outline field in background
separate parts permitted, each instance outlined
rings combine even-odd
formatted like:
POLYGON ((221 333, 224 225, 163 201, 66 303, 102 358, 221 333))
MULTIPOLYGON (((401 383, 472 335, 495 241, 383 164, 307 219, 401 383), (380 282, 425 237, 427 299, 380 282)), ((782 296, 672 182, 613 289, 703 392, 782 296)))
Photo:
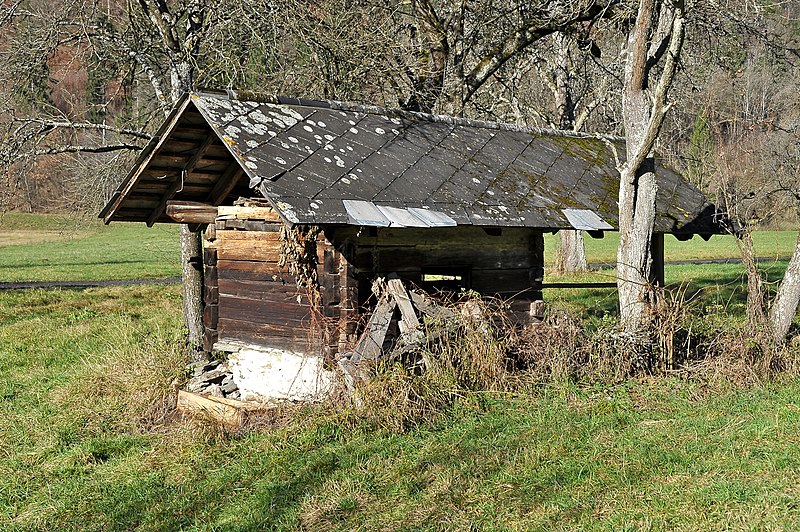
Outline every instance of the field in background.
MULTIPOLYGON (((171 409, 174 388, 184 379, 179 284, 69 290, 27 290, 0 292, 0 530, 92 530, 383 529, 572 529, 577 528, 792 529, 800 519, 800 381, 792 379, 747 387, 663 378, 604 385, 546 383, 514 396, 484 394, 464 398, 440 421, 397 433, 310 407, 289 412, 260 431, 232 434, 178 419, 171 409)), ((0 280, 66 280, 177 276, 177 235, 174 226, 146 229, 142 224, 72 225, 55 217, 6 216, 0 220, 0 280), (10 244, 10 233, 25 243, 10 244)), ((668 265, 668 283, 686 282, 700 293, 703 312, 741 313, 741 265, 668 265)), ((613 314, 616 302, 613 290, 573 292, 546 293, 554 303, 573 306, 590 316, 613 314)), ((780 255, 793 233, 758 236, 759 255, 780 255)), ((600 241, 587 241, 591 258, 613 250, 611 235, 600 241)), ((696 239, 674 251, 683 256, 708 244, 696 239)), ((769 264, 773 278, 781 273, 781 262, 769 264)), ((588 274, 592 279, 612 276, 607 271, 588 274)))
MULTIPOLYGON (((665 261, 703 260, 725 258, 736 258, 740 256, 733 235, 714 235, 707 242, 698 236, 686 241, 680 241, 671 235, 665 235, 665 261)), ((772 259, 787 259, 793 252, 797 236, 797 231, 784 230, 780 231, 761 230, 754 233, 753 238, 757 256, 772 259)), ((602 239, 594 239, 585 234, 585 243, 587 258, 589 263, 613 264, 616 260, 616 250, 618 242, 618 233, 607 232, 602 239)), ((545 255, 551 262, 558 243, 558 235, 545 234, 545 255)))
POLYGON ((5 213, 0 216, 0 282, 19 281, 70 281, 132 279, 153 279, 180 276, 178 226, 161 224, 148 228, 143 223, 117 223, 107 226, 92 218, 77 218, 60 215, 44 215, 5 213))

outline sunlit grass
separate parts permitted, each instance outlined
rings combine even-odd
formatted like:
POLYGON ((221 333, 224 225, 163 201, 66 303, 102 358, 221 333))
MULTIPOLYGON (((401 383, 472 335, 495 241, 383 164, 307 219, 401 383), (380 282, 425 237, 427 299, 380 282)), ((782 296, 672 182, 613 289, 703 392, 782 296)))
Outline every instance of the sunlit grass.
POLYGON ((228 436, 178 420, 167 411, 171 384, 182 368, 178 288, 130 287, 70 291, 26 290, 0 296, 0 530, 205 530, 310 529, 314 530, 664 528, 700 529, 751 528, 792 528, 800 517, 800 453, 796 436, 800 431, 800 384, 795 380, 753 388, 713 387, 670 379, 587 387, 567 383, 543 385, 526 395, 481 395, 464 399, 436 422, 400 432, 377 429, 371 424, 339 423, 337 416, 309 408, 271 429, 228 436))
MULTIPOLYGON (((197 530, 594 529, 792 529, 800 519, 800 382, 793 378, 746 388, 666 378, 610 384, 546 383, 519 394, 479 393, 459 398, 449 411, 432 422, 404 430, 377 429, 372 423, 341 422, 341 413, 307 406, 268 430, 231 434, 180 420, 171 409, 174 387, 181 382, 184 364, 179 285, 68 290, 27 290, 0 293, 0 530, 197 530)), ((109 278, 121 275, 157 276, 173 270, 177 254, 177 234, 172 230, 116 223, 109 228, 91 226, 54 242, 0 247, 0 272, 45 278, 109 278), (151 238, 165 246, 160 253, 146 246, 151 238), (36 266, 43 256, 51 259, 50 269, 36 266)), ((741 314, 742 270, 738 264, 667 265, 667 282, 703 299, 701 311, 719 313, 724 321, 741 314)), ((548 291, 545 297, 597 317, 614 316, 616 302, 614 290, 548 291)), ((578 276, 582 280, 613 280, 612 269, 578 276)), ((764 263, 774 281, 786 263, 764 263)), ((39 217, 36 231, 59 231, 39 217)))
MULTIPOLYGON (((736 258, 740 256, 734 237, 729 235, 714 235, 707 242, 698 236, 686 241, 680 241, 671 235, 665 235, 665 261, 703 260, 727 258, 736 258)), ((788 258, 793 252, 798 232, 785 230, 780 231, 760 230, 752 235, 757 256, 771 259, 788 258)), ((618 243, 618 233, 607 232, 602 239, 594 239, 585 234, 585 246, 588 263, 611 264, 616 263, 616 250, 618 243)), ((559 236, 546 233, 545 238, 545 255, 547 264, 552 264, 559 236)))
POLYGON ((63 215, 29 215, 6 213, 0 219, 0 282, 19 281, 69 281, 166 278, 180 275, 179 246, 177 225, 158 225, 148 229, 144 224, 120 223, 105 226, 98 220, 67 217, 63 215))

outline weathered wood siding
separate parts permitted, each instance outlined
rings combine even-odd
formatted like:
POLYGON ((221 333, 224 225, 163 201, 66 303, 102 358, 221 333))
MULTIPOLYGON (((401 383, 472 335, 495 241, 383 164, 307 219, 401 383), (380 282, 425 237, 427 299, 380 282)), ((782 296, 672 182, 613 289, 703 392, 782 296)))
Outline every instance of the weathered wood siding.
POLYGON ((327 241, 322 236, 318 248, 322 258, 319 279, 322 311, 326 320, 325 336, 326 354, 330 355, 344 350, 353 345, 357 336, 358 318, 360 310, 359 285, 352 263, 348 261, 346 253, 336 249, 327 241))
POLYGON ((215 226, 214 239, 206 242, 206 323, 208 342, 235 340, 303 353, 319 353, 321 338, 307 290, 298 286, 286 267, 279 266, 281 221, 227 220, 218 221, 215 226))
POLYGON ((378 276, 395 272, 407 280, 420 284, 424 272, 446 272, 448 268, 468 273, 469 288, 485 294, 533 301, 542 298, 539 288, 543 273, 543 241, 541 232, 520 228, 506 228, 486 231, 477 227, 402 229, 362 229, 347 226, 329 227, 318 238, 317 251, 319 290, 319 306, 315 308, 306 289, 299 288, 287 268, 279 266, 281 221, 273 220, 220 220, 208 229, 205 256, 206 273, 205 308, 206 342, 209 349, 214 343, 234 340, 310 354, 334 354, 352 346, 358 334, 359 314, 368 305, 372 281, 378 276))
POLYGON ((369 294, 368 282, 377 275, 395 272, 405 279, 419 283, 423 273, 450 268, 469 272, 470 288, 484 295, 495 295, 508 298, 515 297, 534 300, 542 297, 538 289, 543 277, 544 249, 542 232, 524 228, 507 228, 487 230, 472 225, 449 228, 384 228, 360 230, 356 227, 339 227, 329 235, 336 249, 346 255, 354 277, 360 282, 359 292, 362 303, 369 294))

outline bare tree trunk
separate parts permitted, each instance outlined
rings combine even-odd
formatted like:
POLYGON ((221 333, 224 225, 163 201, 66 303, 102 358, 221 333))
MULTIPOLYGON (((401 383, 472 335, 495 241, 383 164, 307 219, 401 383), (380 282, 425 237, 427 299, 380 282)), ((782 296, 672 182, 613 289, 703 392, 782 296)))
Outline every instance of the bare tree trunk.
MULTIPOLYGON (((558 128, 565 130, 575 130, 575 114, 576 104, 572 95, 572 81, 569 52, 570 36, 563 34, 557 34, 554 39, 556 44, 556 53, 552 73, 553 92, 558 128)), ((557 250, 555 270, 560 273, 574 273, 588 270, 585 252, 583 234, 577 230, 560 230, 559 235, 560 245, 557 250)))
POLYGON ((184 320, 188 333, 187 341, 193 362, 203 361, 206 357, 203 347, 203 318, 202 299, 203 277, 202 244, 201 233, 190 231, 188 225, 180 224, 180 235, 183 288, 183 302, 184 320))
POLYGON ((561 273, 573 273, 587 271, 588 267, 585 252, 583 232, 576 230, 559 230, 560 244, 558 248, 554 267, 556 272, 561 273))
POLYGON ((742 260, 747 276, 747 301, 746 312, 748 321, 748 325, 750 334, 755 334, 765 324, 764 303, 764 293, 763 278, 756 263, 751 231, 746 229, 739 235, 737 235, 737 244, 740 250, 742 260))
POLYGON ((655 202, 657 187, 652 158, 648 158, 640 173, 635 175, 632 168, 627 167, 621 172, 620 195, 620 238, 617 257, 617 282, 620 307, 620 322, 623 330, 627 332, 637 332, 647 325, 648 306, 652 303, 653 292, 649 281, 650 277, 651 255, 650 245, 655 219, 655 202))
MULTIPOLYGON (((800 235, 799 233, 794 250, 785 274, 774 300, 770 312, 770 322, 776 344, 783 344, 787 335, 800 302, 800 235)), ((749 307, 749 296, 748 298, 748 309, 749 307)))
POLYGON ((626 139, 627 161, 619 166, 620 176, 619 203, 619 226, 620 238, 617 257, 617 281, 620 309, 620 325, 626 333, 641 333, 648 323, 649 307, 653 300, 653 291, 649 281, 651 261, 651 245, 656 213, 655 206, 657 190, 653 152, 653 147, 668 110, 667 94, 673 80, 683 43, 684 29, 684 6, 682 0, 663 2, 656 0, 640 0, 636 20, 628 36, 622 100, 622 108, 626 139), (656 83, 651 78, 654 66, 663 61, 663 66, 656 83))

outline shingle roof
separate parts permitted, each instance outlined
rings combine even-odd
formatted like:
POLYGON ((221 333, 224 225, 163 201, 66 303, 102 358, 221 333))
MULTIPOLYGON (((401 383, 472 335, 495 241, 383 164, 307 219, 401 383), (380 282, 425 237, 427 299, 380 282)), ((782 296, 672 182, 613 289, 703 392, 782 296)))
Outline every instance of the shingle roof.
MULTIPOLYGON (((257 98, 237 99, 215 94, 193 93, 172 120, 173 126, 161 132, 161 148, 154 144, 149 162, 140 156, 139 173, 158 163, 158 154, 185 130, 198 127, 196 116, 188 122, 180 117, 198 111, 214 135, 205 143, 218 150, 223 145, 246 175, 249 186, 260 191, 289 223, 418 226, 452 225, 519 226, 547 229, 614 229, 617 225, 618 174, 613 150, 624 159, 624 142, 620 139, 512 126, 324 101, 311 101, 282 98, 257 98)), ((720 232, 712 218, 714 210, 700 191, 672 170, 658 162, 657 232, 712 233, 720 232)), ((135 169, 103 212, 107 220, 125 217, 125 199, 137 195, 135 169)), ((214 161, 200 161, 191 172, 211 168, 214 161)), ((223 164, 218 164, 211 173, 212 177, 226 172, 223 164)), ((180 189, 169 199, 189 199, 180 189)), ((192 184, 192 173, 180 177, 192 184)), ((210 190, 203 189, 198 195, 208 197, 210 190)))

